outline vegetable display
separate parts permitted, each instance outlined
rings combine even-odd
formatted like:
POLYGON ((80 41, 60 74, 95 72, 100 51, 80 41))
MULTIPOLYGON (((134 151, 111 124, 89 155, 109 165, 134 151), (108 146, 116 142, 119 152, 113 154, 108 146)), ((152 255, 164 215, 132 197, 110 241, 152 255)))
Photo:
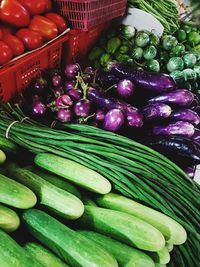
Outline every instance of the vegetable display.
MULTIPOLYGON (((60 127, 64 130, 54 130, 37 123, 31 120, 27 120, 22 123, 15 123, 9 131, 9 137, 18 144, 36 154, 44 153, 52 153, 57 156, 72 160, 84 166, 93 170, 98 170, 99 173, 112 182, 113 188, 125 196, 133 200, 163 213, 184 227, 187 232, 187 241, 182 246, 175 246, 171 254, 172 260, 177 265, 183 261, 190 266, 198 266, 199 242, 199 226, 198 222, 200 214, 198 209, 199 205, 199 185, 194 182, 177 166, 165 157, 153 150, 128 138, 106 131, 86 125, 70 124, 61 124, 60 127), (184 251, 193 251, 192 256, 184 251)), ((39 212, 33 211, 34 216, 29 220, 29 211, 26 213, 28 217, 24 217, 29 230, 37 238, 44 244, 51 247, 57 255, 64 259, 57 250, 54 250, 55 246, 44 237, 40 232, 46 224, 42 218, 36 232, 33 227, 37 227, 33 219, 39 212)), ((7 128, 13 120, 20 120, 24 117, 17 107, 13 115, 13 119, 4 113, 1 114, 0 129, 1 135, 4 135, 7 128)), ((99 223, 94 225, 91 218, 88 226, 105 234, 111 226, 109 222, 108 229, 104 228, 104 224, 99 223)), ((182 243, 185 239, 184 234, 181 234, 182 241, 179 241, 179 232, 182 228, 177 225, 173 230, 178 232, 173 239, 173 243, 182 243)), ((112 230, 113 237, 123 240, 123 236, 119 234, 121 225, 116 232, 112 230)), ((49 232, 55 238, 53 232, 48 229, 47 232, 48 240, 50 237, 49 232)), ((87 211, 96 206, 92 204, 92 206, 87 206, 87 211)), ((82 221, 78 219, 79 225, 86 226, 82 221)), ((9 115, 13 107, 8 105, 9 115)), ((85 213, 88 220, 92 215, 85 213)), ((151 221, 147 218, 147 224, 151 221)), ((88 202, 93 204, 93 200, 88 202)), ((60 243, 60 239, 56 241, 60 243)), ((116 225, 118 220, 115 220, 116 225)))
POLYGON ((64 18, 58 14, 54 12, 50 12, 52 8, 51 0, 38 0, 34 1, 14 0, 5 0, 1 1, 0 8, 0 19, 1 23, 0 38, 0 67, 7 63, 13 58, 23 55, 25 52, 39 48, 46 42, 51 40, 57 37, 60 33, 64 32, 67 28, 67 24, 64 18))
MULTIPOLYGON (((198 90, 200 82, 200 70, 199 66, 200 60, 199 52, 197 48, 195 48, 195 43, 199 43, 199 34, 193 25, 193 28, 186 25, 182 26, 187 30, 178 29, 167 34, 165 34, 161 37, 156 36, 154 33, 146 30, 139 31, 137 32, 132 26, 123 24, 118 26, 112 25, 112 28, 108 29, 104 35, 103 35, 92 49, 88 57, 89 60, 95 68, 101 69, 105 71, 115 62, 124 64, 132 67, 135 71, 142 70, 160 73, 158 72, 168 73, 177 83, 180 88, 186 88, 198 94, 199 94, 198 90), (115 53, 110 53, 110 48, 108 52, 108 43, 112 48, 115 53), (185 36, 187 31, 193 38, 185 36), (133 34, 124 34, 129 31, 133 32, 133 34), (118 43, 114 41, 116 38, 119 40, 118 43), (104 59, 102 63, 102 58, 104 59)), ((149 1, 153 3, 158 1, 149 1)))

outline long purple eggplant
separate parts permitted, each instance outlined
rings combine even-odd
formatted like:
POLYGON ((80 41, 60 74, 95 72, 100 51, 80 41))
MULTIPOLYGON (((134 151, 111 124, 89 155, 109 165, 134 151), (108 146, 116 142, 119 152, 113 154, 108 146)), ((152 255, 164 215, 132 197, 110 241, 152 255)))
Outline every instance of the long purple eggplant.
POLYGON ((101 108, 105 109, 108 111, 113 109, 117 109, 122 111, 126 117, 128 126, 133 127, 141 127, 143 124, 143 117, 142 115, 137 108, 134 107, 127 103, 114 98, 107 97, 104 93, 97 88, 93 87, 89 87, 87 94, 89 100, 96 104, 101 108))
POLYGON ((146 143, 145 144, 165 155, 173 161, 180 165, 188 166, 200 164, 200 147, 198 144, 187 138, 182 137, 178 136, 155 136, 148 139, 146 137, 144 141, 146 143))
POLYGON ((180 109, 180 110, 172 112, 171 116, 169 117, 173 120, 178 121, 182 120, 180 121, 185 121, 189 122, 194 125, 198 125, 200 122, 200 118, 198 114, 194 111, 190 109, 180 109))
POLYGON ((191 92, 185 89, 178 89, 178 90, 160 95, 150 99, 148 102, 151 103, 161 103, 172 104, 178 107, 187 107, 193 102, 194 98, 194 94, 191 92))
POLYGON ((167 92, 174 90, 176 88, 176 84, 174 80, 168 75, 159 73, 148 72, 139 70, 135 70, 131 67, 120 64, 111 64, 109 67, 110 74, 112 74, 122 79, 126 78, 127 79, 131 80, 133 82, 138 86, 149 91, 160 93, 167 92))
POLYGON ((155 135, 168 135, 166 136, 173 135, 178 135, 190 138, 191 137, 194 135, 195 129, 193 125, 191 123, 183 121, 178 121, 178 122, 167 124, 169 125, 161 126, 154 126, 152 130, 152 134, 155 135))
POLYGON ((167 118, 171 115, 172 111, 171 107, 170 106, 163 103, 157 103, 153 104, 150 104, 144 107, 143 110, 143 114, 146 120, 150 120, 161 119, 167 118))

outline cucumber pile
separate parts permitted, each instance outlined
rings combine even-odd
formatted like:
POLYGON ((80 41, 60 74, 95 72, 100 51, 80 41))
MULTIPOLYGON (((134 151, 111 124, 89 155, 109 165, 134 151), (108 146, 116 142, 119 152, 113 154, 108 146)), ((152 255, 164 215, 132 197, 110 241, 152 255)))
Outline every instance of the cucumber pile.
MULTIPOLYGON (((33 208, 25 210, 20 217, 23 223, 18 231, 28 231, 38 241, 69 266, 79 267, 102 266, 135 266, 140 267, 165 265, 187 267, 197 267, 199 262, 199 247, 200 242, 199 227, 200 214, 199 209, 200 186, 193 181, 177 166, 162 155, 151 149, 127 138, 86 125, 62 125, 63 130, 54 130, 27 119, 24 123, 15 123, 9 131, 9 138, 17 144, 35 154, 34 163, 38 166, 20 166, 15 163, 6 163, 7 179, 24 187, 37 197, 37 204, 33 208), (94 243, 94 235, 97 235, 98 242, 94 243), (119 247, 122 254, 116 255, 119 247), (68 182, 71 186, 66 190, 68 182), (106 244, 100 246, 100 241, 106 244)), ((7 129, 13 121, 22 119, 22 113, 15 109, 14 115, 8 116, 4 113, 0 114, 0 136, 4 136, 7 129)), ((9 195, 8 190, 3 188, 3 196, 9 195)), ((0 253, 3 257, 5 247, 1 247, 0 253)), ((25 191, 24 199, 28 195, 25 191)), ((32 241, 28 239, 24 243, 32 241)), ((25 244, 19 242, 20 246, 25 244)))

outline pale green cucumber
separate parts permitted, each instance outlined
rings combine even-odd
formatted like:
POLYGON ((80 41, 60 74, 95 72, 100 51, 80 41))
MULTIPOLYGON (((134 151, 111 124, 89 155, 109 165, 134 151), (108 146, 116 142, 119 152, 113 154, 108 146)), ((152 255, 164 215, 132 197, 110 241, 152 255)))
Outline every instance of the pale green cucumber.
POLYGON ((108 180, 98 173, 80 164, 70 160, 48 153, 42 153, 37 155, 36 154, 35 161, 36 165, 46 170, 64 178, 75 184, 88 190, 94 192, 101 194, 105 194, 110 192, 111 190, 111 184, 108 180))
POLYGON ((168 264, 170 261, 170 255, 168 250, 167 247, 164 247, 163 249, 157 252, 148 252, 148 255, 152 258, 155 263, 164 264, 168 264))
POLYGON ((1 136, 0 139, 0 149, 4 151, 6 153, 16 153, 18 150, 18 146, 14 143, 6 138, 1 136))
POLYGON ((38 262, 25 251, 19 244, 6 233, 4 231, 0 230, 0 266, 3 267, 45 267, 38 262))
POLYGON ((81 194, 75 186, 70 183, 65 179, 56 175, 40 169, 34 166, 27 166, 29 167, 25 167, 34 173, 40 176, 47 181, 60 188, 76 196, 80 199, 81 199, 81 194))
POLYGON ((60 258, 64 261, 71 266, 76 267, 117 267, 118 265, 116 259, 106 251, 95 243, 80 234, 69 228, 51 216, 44 212, 36 209, 29 209, 23 213, 23 219, 27 228, 33 236, 37 239, 44 245, 50 249, 60 258))
POLYGON ((16 180, 30 188, 37 196, 40 203, 54 212, 65 218, 70 219, 77 219, 83 214, 84 210, 84 206, 80 199, 70 193, 55 186, 29 170, 25 168, 16 168, 14 169, 10 169, 10 173, 16 180))
POLYGON ((114 193, 110 193, 106 195, 98 197, 96 200, 99 206, 116 210, 130 214, 143 220, 150 224, 156 228, 162 233, 165 238, 167 242, 177 245, 183 244, 187 238, 187 234, 184 228, 178 223, 174 220, 162 213, 152 209, 128 198, 114 193))
POLYGON ((91 206, 85 206, 85 210, 83 216, 77 221, 82 228, 86 228, 106 235, 140 249, 150 251, 158 251, 162 249, 165 245, 165 240, 162 234, 155 228, 153 226, 138 218, 123 212, 91 206))
POLYGON ((167 243, 166 242, 166 247, 170 253, 173 249, 174 247, 174 245, 173 244, 167 243))
POLYGON ((50 251, 41 245, 36 243, 30 242, 28 243, 26 243, 24 247, 25 249, 34 258, 44 266, 49 267, 69 267, 68 265, 64 263, 61 259, 56 256, 50 251))
POLYGON ((6 161, 6 157, 5 153, 1 150, 0 151, 0 164, 2 164, 6 161))
POLYGON ((80 233, 87 238, 88 238, 95 242, 106 250, 114 256, 117 260, 120 267, 126 266, 126 264, 128 264, 131 260, 132 266, 133 267, 155 267, 155 265, 153 261, 148 255, 141 251, 131 247, 125 244, 106 236, 92 231, 81 230, 77 231, 80 233))
POLYGON ((14 207, 21 209, 27 209, 32 207, 36 204, 37 200, 37 199, 34 193, 27 187, 1 174, 0 175, 0 203, 1 203, 14 207))
POLYGON ((16 212, 9 208, 0 204, 0 229, 1 229, 7 232, 12 232, 16 230, 19 226, 20 225, 20 221, 19 217, 16 212))

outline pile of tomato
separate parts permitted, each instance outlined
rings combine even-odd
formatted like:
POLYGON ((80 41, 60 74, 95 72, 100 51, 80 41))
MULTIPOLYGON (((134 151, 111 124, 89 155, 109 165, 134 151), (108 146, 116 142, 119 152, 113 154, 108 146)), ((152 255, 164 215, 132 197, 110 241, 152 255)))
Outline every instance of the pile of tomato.
POLYGON ((36 49, 42 46, 46 42, 52 40, 65 30, 66 30, 67 26, 65 19, 57 13, 51 12, 52 8, 51 0, 2 0, 0 4, 0 65, 3 65, 10 61, 13 58, 21 55, 27 51, 36 49))

